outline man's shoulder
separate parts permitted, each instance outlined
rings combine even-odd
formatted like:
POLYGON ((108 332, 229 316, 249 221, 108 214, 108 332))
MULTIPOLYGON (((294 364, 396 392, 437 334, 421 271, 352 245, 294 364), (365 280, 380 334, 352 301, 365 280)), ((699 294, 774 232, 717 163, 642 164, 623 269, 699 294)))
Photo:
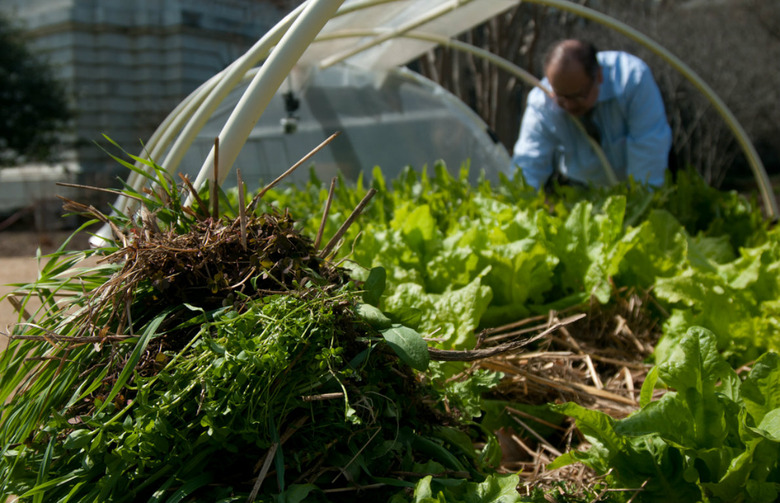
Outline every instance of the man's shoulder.
POLYGON ((620 73, 637 71, 638 72, 643 72, 648 70, 648 65, 639 57, 630 53, 622 51, 602 51, 597 54, 597 58, 601 67, 606 70, 612 70, 620 73))
MULTIPOLYGON (((535 109, 541 113, 549 113, 554 111, 556 107, 552 107, 553 101, 547 93, 542 89, 535 86, 529 93, 527 99, 527 106, 535 109)), ((542 86, 550 86, 545 78, 541 83, 542 86)))
POLYGON ((599 63, 602 69, 602 74, 604 79, 603 88, 605 97, 620 95, 636 88, 641 83, 653 79, 651 70, 647 64, 640 58, 630 53, 619 51, 606 51, 598 53, 599 63))

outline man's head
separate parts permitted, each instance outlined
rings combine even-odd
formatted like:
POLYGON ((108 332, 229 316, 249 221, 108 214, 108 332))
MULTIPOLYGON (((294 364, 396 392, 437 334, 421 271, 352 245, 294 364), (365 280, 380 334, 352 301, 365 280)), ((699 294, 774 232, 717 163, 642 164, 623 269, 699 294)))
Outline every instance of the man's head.
POLYGON ((596 58, 597 49, 591 43, 572 39, 557 42, 546 54, 544 62, 544 72, 552 88, 555 99, 559 106, 574 116, 581 116, 594 107, 597 101, 599 93, 599 86, 603 80, 601 69, 596 58))

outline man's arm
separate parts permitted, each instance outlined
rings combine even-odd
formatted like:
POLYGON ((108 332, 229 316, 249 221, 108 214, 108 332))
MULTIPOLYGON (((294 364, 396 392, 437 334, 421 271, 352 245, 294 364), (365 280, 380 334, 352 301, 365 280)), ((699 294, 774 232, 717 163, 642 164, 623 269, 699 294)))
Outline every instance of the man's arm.
POLYGON ((514 147, 513 152, 511 171, 519 167, 529 185, 537 189, 541 188, 553 172, 553 162, 556 140, 544 125, 544 118, 537 108, 529 104, 524 112, 518 139, 514 147))
POLYGON ((636 80, 629 98, 628 107, 627 170, 627 174, 631 175, 638 181, 657 187, 663 185, 672 139, 672 133, 667 118, 660 90, 654 80, 649 68, 645 65, 642 71, 636 73, 636 80))

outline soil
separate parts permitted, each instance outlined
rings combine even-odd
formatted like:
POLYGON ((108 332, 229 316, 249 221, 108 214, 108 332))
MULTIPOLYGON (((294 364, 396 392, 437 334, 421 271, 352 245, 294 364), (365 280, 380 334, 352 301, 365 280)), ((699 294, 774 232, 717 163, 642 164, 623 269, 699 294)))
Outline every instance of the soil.
MULTIPOLYGON (((38 261, 36 257, 39 249, 42 256, 54 252, 72 235, 73 231, 57 231, 39 232, 22 229, 9 229, 0 232, 0 297, 13 290, 11 284, 32 282, 36 280, 38 271, 38 261)), ((7 327, 17 322, 17 314, 8 299, 3 299, 0 303, 0 333, 8 333, 7 327)), ((65 247, 72 250, 83 250, 89 247, 89 233, 79 233, 65 247)), ((0 334, 0 350, 6 346, 6 338, 0 334)))

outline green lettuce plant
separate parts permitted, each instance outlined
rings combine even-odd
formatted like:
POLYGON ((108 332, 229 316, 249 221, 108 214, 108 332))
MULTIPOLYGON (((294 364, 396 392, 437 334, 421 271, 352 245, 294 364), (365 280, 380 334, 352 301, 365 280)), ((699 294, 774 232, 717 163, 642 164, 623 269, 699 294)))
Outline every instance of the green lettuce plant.
POLYGON ((666 362, 654 368, 642 386, 640 410, 622 420, 616 420, 601 412, 587 409, 571 402, 553 408, 576 419, 577 426, 592 446, 585 451, 573 450, 557 458, 548 468, 553 469, 580 461, 605 476, 612 487, 632 489, 637 493, 635 501, 654 502, 774 502, 780 493, 780 356, 773 352, 764 353, 755 363, 743 381, 717 350, 716 338, 707 329, 692 327, 666 362), (655 388, 661 386, 671 390, 656 400, 652 399, 655 388))

